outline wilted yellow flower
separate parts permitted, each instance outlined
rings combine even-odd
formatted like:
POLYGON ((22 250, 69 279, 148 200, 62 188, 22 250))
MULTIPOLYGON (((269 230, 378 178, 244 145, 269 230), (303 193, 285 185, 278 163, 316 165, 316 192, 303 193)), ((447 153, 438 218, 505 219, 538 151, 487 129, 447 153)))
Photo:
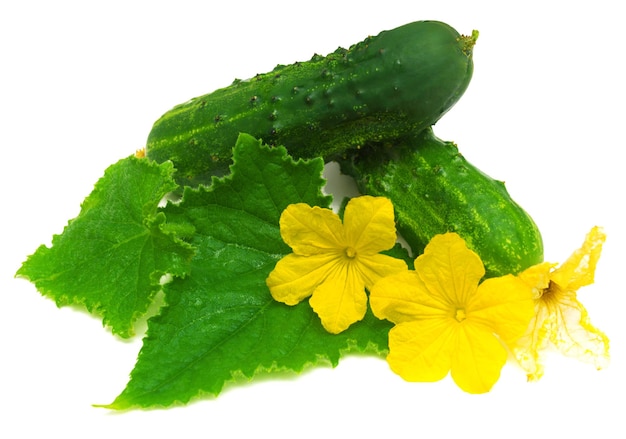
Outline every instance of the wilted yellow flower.
POLYGON ((609 361, 609 341, 606 335, 591 324, 586 310, 577 298, 577 289, 594 282, 595 269, 606 237, 602 229, 595 226, 587 236, 581 248, 575 251, 565 263, 555 269, 557 264, 544 263, 533 266, 521 273, 519 277, 534 289, 535 297, 535 305, 536 315, 532 320, 526 333, 513 347, 514 354, 528 375, 529 380, 538 380, 544 372, 542 352, 551 344, 564 354, 592 363, 599 369, 605 367, 609 361))
POLYGON ((394 247, 396 236, 393 207, 388 198, 363 196, 351 199, 345 209, 343 222, 332 210, 300 204, 289 205, 282 214, 280 220, 280 232, 284 240, 294 251, 280 260, 267 279, 267 284, 274 299, 292 306, 311 296, 310 303, 314 311, 318 314, 325 329, 332 333, 339 333, 364 317, 367 307, 366 288, 370 289, 380 278, 407 268, 406 262, 379 253, 394 247))
POLYGON ((488 279, 479 284, 485 273, 484 266, 478 255, 467 248, 463 239, 454 233, 434 236, 422 255, 415 260, 415 271, 406 271, 384 278, 375 285, 370 294, 370 305, 375 315, 395 323, 389 334, 389 352, 387 360, 392 370, 408 381, 438 381, 449 373, 460 388, 471 393, 488 392, 499 377, 508 355, 502 342, 511 343, 523 334, 533 314, 532 290, 519 279, 511 275, 488 279))

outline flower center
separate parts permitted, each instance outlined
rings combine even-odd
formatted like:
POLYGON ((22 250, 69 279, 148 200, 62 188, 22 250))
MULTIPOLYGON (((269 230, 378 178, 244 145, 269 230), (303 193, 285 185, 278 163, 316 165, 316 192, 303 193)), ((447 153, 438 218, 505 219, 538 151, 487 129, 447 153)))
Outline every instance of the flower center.
POLYGON ((557 284, 550 280, 548 287, 542 290, 540 298, 542 301, 548 305, 550 305, 553 303, 558 303, 559 297, 561 292, 561 288, 557 284))
POLYGON ((352 259, 356 257, 356 250, 352 247, 347 247, 345 250, 345 254, 348 258, 352 259))
POLYGON ((460 308, 458 310, 457 308, 455 315, 455 319, 459 322, 461 322, 465 320, 466 318, 466 314, 464 309, 460 308))

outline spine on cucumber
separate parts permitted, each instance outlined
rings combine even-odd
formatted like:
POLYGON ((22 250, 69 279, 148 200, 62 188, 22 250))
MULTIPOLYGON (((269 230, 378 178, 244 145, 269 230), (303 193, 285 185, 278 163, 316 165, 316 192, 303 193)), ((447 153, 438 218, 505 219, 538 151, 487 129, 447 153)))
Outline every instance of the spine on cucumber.
POLYGON ((445 142, 436 137, 430 128, 398 141, 390 147, 365 148, 339 161, 343 172, 354 177, 361 192, 365 194, 388 197, 394 204, 399 232, 411 247, 415 254, 419 254, 434 235, 450 231, 457 232, 482 259, 486 269, 486 276, 491 277, 512 273, 516 274, 532 265, 543 262, 543 245, 540 233, 532 218, 510 196, 503 183, 491 178, 471 164, 459 153, 456 145, 451 142, 445 142))
POLYGON ((274 70, 245 81, 237 80, 231 85, 174 107, 156 121, 147 139, 146 155, 158 162, 172 160, 177 170, 179 183, 192 186, 228 172, 233 146, 239 133, 243 131, 268 143, 285 145, 293 157, 300 158, 324 157, 329 160, 348 149, 385 139, 399 138, 410 132, 418 132, 434 123, 457 102, 467 88, 473 72, 472 49, 478 34, 475 30, 471 36, 461 36, 450 25, 435 21, 418 21, 381 33, 345 49, 340 48, 325 57, 316 55, 309 61, 277 66, 274 70))

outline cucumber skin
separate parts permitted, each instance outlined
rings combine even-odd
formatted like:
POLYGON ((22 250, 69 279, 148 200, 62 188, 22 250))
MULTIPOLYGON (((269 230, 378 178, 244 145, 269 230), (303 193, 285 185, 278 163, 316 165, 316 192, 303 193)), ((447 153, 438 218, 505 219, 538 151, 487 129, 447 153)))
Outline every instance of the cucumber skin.
POLYGON ((397 142, 392 147, 371 149, 366 148, 340 160, 342 172, 354 177, 361 192, 365 194, 388 197, 394 205, 398 231, 411 247, 415 255, 422 253, 425 246, 434 235, 449 232, 457 232, 481 258, 485 266, 487 278, 517 273, 543 261, 543 242, 539 229, 528 213, 511 198, 503 182, 493 179, 468 162, 459 152, 456 144, 438 139, 430 128, 422 132, 397 142))
POLYGON ((435 123, 464 94, 473 73, 472 49, 478 34, 463 38, 449 25, 435 21, 418 21, 381 33, 345 49, 340 48, 325 57, 315 55, 310 61, 278 66, 271 72, 258 75, 247 81, 237 80, 231 85, 174 107, 155 122, 147 139, 146 156, 158 162, 172 160, 177 170, 179 184, 193 186, 201 182, 209 183, 212 175, 223 175, 229 172, 233 147, 239 133, 245 132, 271 145, 285 145, 294 158, 324 157, 328 161, 346 149, 358 147, 368 142, 401 137, 409 132, 419 131, 435 123))

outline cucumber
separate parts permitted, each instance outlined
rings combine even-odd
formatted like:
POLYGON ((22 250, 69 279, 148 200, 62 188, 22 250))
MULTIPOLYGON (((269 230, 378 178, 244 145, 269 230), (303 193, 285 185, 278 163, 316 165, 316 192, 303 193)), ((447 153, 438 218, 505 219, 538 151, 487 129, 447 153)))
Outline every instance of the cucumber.
POLYGON ((339 160, 342 172, 355 178, 359 190, 365 194, 388 197, 394 205, 398 231, 410 246, 415 255, 420 254, 425 246, 434 235, 449 232, 457 232, 482 259, 485 266, 487 277, 516 274, 532 265, 543 262, 543 243, 539 230, 529 214, 512 199, 502 182, 491 178, 467 161, 460 153, 455 143, 442 141, 434 135, 433 130, 429 128, 386 147, 379 145, 369 146, 339 160))
POLYGON ((237 80, 229 86, 190 100, 171 109, 155 122, 146 142, 146 156, 158 162, 173 160, 179 184, 194 186, 200 183, 208 183, 213 175, 219 176, 228 173, 233 146, 239 133, 245 132, 270 145, 284 144, 294 158, 324 157, 328 162, 336 155, 369 142, 396 138, 432 125, 458 100, 467 88, 473 72, 472 50, 478 34, 475 30, 470 37, 460 36, 450 25, 435 21, 418 21, 369 37, 347 49, 340 48, 325 57, 316 54, 309 61, 277 66, 274 70, 245 81, 237 80))

